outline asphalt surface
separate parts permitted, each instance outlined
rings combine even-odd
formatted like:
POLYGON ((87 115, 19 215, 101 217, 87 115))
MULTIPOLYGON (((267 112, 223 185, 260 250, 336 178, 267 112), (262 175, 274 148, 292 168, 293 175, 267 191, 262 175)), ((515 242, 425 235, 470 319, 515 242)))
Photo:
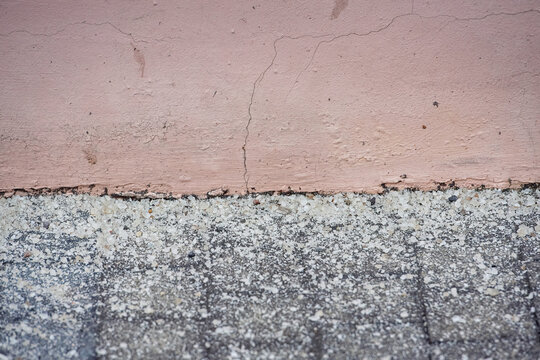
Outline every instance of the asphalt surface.
POLYGON ((433 192, 391 191, 382 195, 266 195, 207 199, 149 200, 135 201, 83 195, 0 198, 0 359, 126 359, 489 359, 540 359, 539 291, 540 287, 540 190, 453 190, 433 192))

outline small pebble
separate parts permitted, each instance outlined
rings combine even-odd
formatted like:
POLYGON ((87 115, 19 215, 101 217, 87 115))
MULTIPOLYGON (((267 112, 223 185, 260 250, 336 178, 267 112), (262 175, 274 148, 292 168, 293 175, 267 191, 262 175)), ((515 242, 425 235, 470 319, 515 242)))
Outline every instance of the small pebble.
POLYGON ((195 253, 192 251, 191 250, 188 254, 188 257, 191 258, 195 257, 195 253))
POLYGON ((370 202, 372 206, 375 205, 376 201, 375 197, 371 197, 373 198, 369 199, 369 203, 370 202))
POLYGON ((458 200, 458 197, 455 195, 453 195, 449 197, 448 200, 450 202, 454 202, 458 200))

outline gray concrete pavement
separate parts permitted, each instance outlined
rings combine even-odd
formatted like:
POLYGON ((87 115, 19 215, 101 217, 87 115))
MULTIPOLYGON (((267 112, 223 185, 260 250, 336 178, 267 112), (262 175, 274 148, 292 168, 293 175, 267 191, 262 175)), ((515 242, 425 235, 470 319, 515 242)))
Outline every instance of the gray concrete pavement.
POLYGON ((261 195, 255 197, 134 201, 82 195, 73 196, 15 197, 0 200, 0 359, 96 358, 209 359, 245 358, 288 359, 538 359, 540 355, 540 331, 538 317, 540 278, 540 190, 452 190, 436 192, 390 192, 378 196, 343 194, 333 196, 261 195))

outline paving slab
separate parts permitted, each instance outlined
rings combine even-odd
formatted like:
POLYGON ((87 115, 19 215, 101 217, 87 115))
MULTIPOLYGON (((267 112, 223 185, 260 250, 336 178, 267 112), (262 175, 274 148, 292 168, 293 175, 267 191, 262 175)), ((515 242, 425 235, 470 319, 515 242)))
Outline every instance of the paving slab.
POLYGON ((539 276, 540 190, 532 189, 502 191, 453 189, 433 192, 391 191, 381 195, 340 194, 327 196, 309 194, 236 196, 211 199, 131 200, 83 195, 0 198, 0 313, 0 355, 6 358, 201 359, 268 358, 344 359, 403 358, 419 359, 504 358, 537 359, 540 347, 540 330, 537 317, 539 276))

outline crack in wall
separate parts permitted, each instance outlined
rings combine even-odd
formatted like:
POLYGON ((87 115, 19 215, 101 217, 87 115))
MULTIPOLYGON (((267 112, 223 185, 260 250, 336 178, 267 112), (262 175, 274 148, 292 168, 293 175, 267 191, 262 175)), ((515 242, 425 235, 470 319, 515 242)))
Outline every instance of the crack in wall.
POLYGON ((143 37, 149 40, 144 40, 138 35, 138 39, 130 32, 126 32, 119 27, 113 23, 109 22, 95 23, 91 23, 86 21, 70 23, 66 24, 63 28, 51 33, 36 33, 23 29, 12 30, 12 31, 5 33, 0 33, 0 37, 7 37, 13 34, 20 33, 24 33, 33 36, 52 37, 57 35, 67 30, 67 28, 78 25, 99 26, 108 25, 119 33, 128 37, 135 43, 149 43, 151 40, 157 42, 162 42, 166 40, 185 40, 185 37, 175 36, 165 36, 158 38, 143 37))
POLYGON ((411 0, 411 7, 409 12, 395 16, 386 24, 379 28, 362 33, 353 32, 337 35, 330 34, 318 35, 305 35, 293 36, 283 35, 273 41, 274 54, 270 63, 257 78, 252 85, 252 89, 248 106, 248 119, 245 128, 245 134, 244 143, 242 147, 243 155, 243 163, 244 171, 243 176, 246 192, 249 193, 249 178, 247 164, 247 146, 249 135, 249 127, 253 119, 252 110, 253 103, 256 91, 261 82, 268 71, 273 65, 278 54, 277 49, 277 43, 283 39, 296 40, 306 38, 322 38, 332 36, 332 38, 327 40, 322 40, 316 45, 309 62, 300 72, 296 77, 292 87, 287 94, 288 96, 302 75, 311 65, 321 45, 330 43, 338 39, 352 36, 359 37, 364 37, 381 32, 391 27, 397 19, 414 16, 423 19, 449 18, 453 20, 443 26, 443 28, 449 24, 454 22, 469 21, 479 21, 484 20, 490 17, 499 16, 515 16, 530 13, 540 13, 539 9, 530 9, 513 13, 505 12, 489 13, 483 16, 462 18, 452 15, 448 15, 442 14, 430 16, 424 16, 414 12, 414 0, 411 0))
POLYGON ((243 153, 243 160, 244 172, 243 176, 246 189, 246 192, 249 193, 248 181, 249 181, 247 165, 247 143, 249 135, 249 127, 251 123, 252 117, 251 111, 255 94, 257 89, 257 85, 262 81, 267 72, 273 65, 278 54, 277 49, 277 43, 284 39, 296 40, 307 37, 314 38, 326 37, 331 35, 322 35, 318 36, 310 35, 302 35, 294 37, 284 35, 274 40, 273 44, 274 54, 270 63, 264 70, 257 78, 253 83, 252 88, 249 105, 248 106, 248 120, 245 129, 246 134, 244 139, 244 143, 242 147, 243 153))
POLYGON ((364 33, 350 32, 350 33, 338 35, 328 40, 323 40, 317 44, 309 62, 306 66, 297 76, 289 93, 290 93, 302 75, 311 65, 321 45, 326 43, 327 44, 341 38, 353 36, 358 37, 363 37, 378 33, 387 29, 399 18, 413 16, 423 19, 450 18, 453 20, 446 24, 442 28, 453 22, 466 21, 478 21, 495 16, 511 16, 534 12, 540 14, 540 10, 532 9, 514 13, 501 12, 497 13, 492 13, 479 17, 461 18, 451 15, 444 15, 424 16, 414 13, 414 1, 409 13, 399 15, 391 19, 390 22, 378 29, 369 31, 364 33))
POLYGON ((141 42, 147 43, 147 41, 141 39, 137 40, 132 34, 125 31, 120 28, 116 25, 110 22, 95 23, 91 23, 86 21, 70 23, 66 24, 63 28, 51 33, 34 33, 24 29, 20 29, 11 31, 7 33, 0 33, 0 36, 7 37, 13 34, 18 33, 25 33, 32 36, 52 37, 57 35, 65 31, 70 27, 79 25, 98 26, 102 26, 107 25, 111 27, 120 34, 130 37, 132 41, 136 43, 141 42))

